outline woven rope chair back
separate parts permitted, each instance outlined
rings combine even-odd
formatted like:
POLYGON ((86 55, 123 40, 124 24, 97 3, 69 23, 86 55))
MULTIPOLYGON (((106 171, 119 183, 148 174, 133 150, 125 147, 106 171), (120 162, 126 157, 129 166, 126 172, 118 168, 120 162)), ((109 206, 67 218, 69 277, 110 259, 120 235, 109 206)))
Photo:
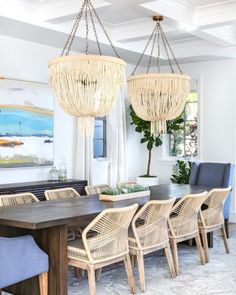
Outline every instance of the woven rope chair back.
POLYGON ((87 195, 99 194, 106 190, 110 188, 110 186, 106 184, 102 184, 100 185, 86 186, 85 189, 87 195))
POLYGON ((82 237, 84 246, 90 263, 96 263, 108 260, 119 257, 129 252, 128 241, 128 229, 132 219, 139 205, 135 204, 128 207, 121 208, 107 209, 102 212, 87 226, 83 232, 82 237), (91 232, 94 235, 90 235, 91 232))
POLYGON ((204 202, 205 207, 206 205, 206 209, 202 210, 201 211, 201 219, 204 226, 214 226, 219 225, 224 223, 224 215, 223 211, 224 207, 224 203, 231 189, 231 187, 226 188, 214 189, 213 189, 209 192, 205 201, 204 202))
POLYGON ((171 234, 174 236, 178 236, 178 237, 190 234, 193 234, 198 231, 198 214, 201 207, 201 206, 205 200, 207 195, 207 192, 202 192, 204 193, 188 195, 184 197, 179 201, 175 204, 171 211, 170 226, 171 234))
POLYGON ((35 195, 31 193, 18 193, 20 194, 2 195, 0 197, 0 207, 11 206, 15 206, 24 204, 28 203, 32 203, 39 202, 39 201, 35 195))
POLYGON ((168 233, 168 221, 171 210, 176 199, 170 199, 172 200, 160 201, 155 200, 147 202, 139 211, 135 216, 132 222, 132 227, 133 231, 137 244, 138 248, 141 250, 148 249, 166 242, 169 240, 168 233))
POLYGON ((80 197, 80 195, 74 188, 68 187, 66 188, 50 190, 47 190, 44 192, 46 200, 55 200, 64 199, 80 197))

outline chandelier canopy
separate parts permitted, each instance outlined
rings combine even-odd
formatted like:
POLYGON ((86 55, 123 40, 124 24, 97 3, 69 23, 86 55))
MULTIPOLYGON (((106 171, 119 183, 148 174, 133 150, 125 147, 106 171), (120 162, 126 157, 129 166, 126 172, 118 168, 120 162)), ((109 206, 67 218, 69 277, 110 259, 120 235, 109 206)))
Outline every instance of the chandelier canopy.
POLYGON ((49 82, 54 91, 60 106, 67 113, 79 117, 79 129, 81 134, 92 135, 94 126, 94 117, 101 117, 107 115, 111 110, 117 98, 119 90, 125 80, 125 69, 126 63, 119 56, 110 38, 96 12, 90 0, 84 0, 82 7, 75 21, 74 25, 60 57, 55 58, 49 62, 49 82), (86 44, 85 55, 69 55, 74 40, 83 14, 85 18, 86 34, 86 44), (100 25, 110 44, 116 56, 117 57, 106 56, 102 55, 102 52, 95 26, 95 20, 100 25), (99 55, 89 55, 89 43, 88 39, 89 33, 89 25, 92 27, 99 53, 99 55))
POLYGON ((156 25, 133 72, 128 80, 128 91, 132 106, 137 115, 144 120, 151 122, 151 133, 157 136, 162 133, 166 133, 166 121, 171 120, 179 116, 182 112, 184 108, 186 99, 190 90, 190 76, 184 75, 176 59, 160 23, 164 18, 161 16, 154 16, 153 19, 156 23, 156 25), (143 58, 146 51, 151 43, 152 41, 151 51, 146 74, 134 75, 143 58), (166 54, 171 71, 171 73, 160 73, 160 66, 161 40, 166 54), (158 71, 157 73, 149 73, 152 62, 155 45, 157 50, 157 57, 156 64, 158 71), (179 75, 174 72, 174 66, 172 63, 171 56, 179 71, 179 75))

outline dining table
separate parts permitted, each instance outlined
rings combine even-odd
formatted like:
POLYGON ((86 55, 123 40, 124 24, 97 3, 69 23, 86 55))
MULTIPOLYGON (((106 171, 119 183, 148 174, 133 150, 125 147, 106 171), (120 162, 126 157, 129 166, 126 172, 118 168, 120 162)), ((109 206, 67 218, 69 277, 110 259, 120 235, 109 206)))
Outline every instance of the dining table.
MULTIPOLYGON (((165 200, 173 198, 179 199, 188 194, 195 194, 210 190, 210 187, 203 186, 176 184, 162 184, 150 187, 150 196, 128 199, 112 202, 99 200, 99 195, 82 196, 77 198, 72 198, 48 201, 42 201, 37 203, 20 205, 16 206, 0 208, 0 236, 11 237, 26 235, 32 235, 40 248, 48 254, 49 258, 49 295, 67 295, 67 226, 71 224, 83 225, 87 224, 104 209, 125 207, 137 203, 140 207, 150 200, 165 200)), ((36 277, 6 288, 5 290, 16 295, 39 295, 38 279, 36 277)))

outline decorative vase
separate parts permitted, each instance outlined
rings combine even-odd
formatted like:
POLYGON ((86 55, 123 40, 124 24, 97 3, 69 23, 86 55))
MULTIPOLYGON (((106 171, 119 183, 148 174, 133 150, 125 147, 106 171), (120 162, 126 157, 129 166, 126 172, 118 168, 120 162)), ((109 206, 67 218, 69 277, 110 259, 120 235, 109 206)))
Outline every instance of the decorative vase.
POLYGON ((57 169, 56 170, 56 166, 52 166, 51 170, 49 171, 48 178, 49 181, 58 181, 59 179, 59 173, 57 169))

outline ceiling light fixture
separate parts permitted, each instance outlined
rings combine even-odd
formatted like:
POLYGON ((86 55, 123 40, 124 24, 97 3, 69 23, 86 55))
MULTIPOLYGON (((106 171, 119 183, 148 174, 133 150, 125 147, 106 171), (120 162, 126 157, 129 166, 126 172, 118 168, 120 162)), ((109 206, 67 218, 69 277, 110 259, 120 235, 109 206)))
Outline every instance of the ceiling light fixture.
POLYGON ((49 82, 54 91, 60 106, 67 113, 79 117, 79 125, 80 134, 92 135, 94 126, 94 117, 101 117, 107 115, 110 111, 116 100, 120 89, 125 80, 125 69, 126 63, 119 56, 95 9, 90 0, 84 0, 84 1, 75 21, 68 39, 63 49, 61 57, 49 61, 49 82), (85 20, 86 36, 86 42, 85 55, 69 55, 73 43, 81 20, 84 15, 85 20), (102 55, 101 47, 95 25, 95 21, 99 24, 103 32, 107 38, 116 56, 117 57, 106 56, 102 55), (99 55, 93 55, 89 54, 89 27, 92 26, 92 30, 98 47, 99 55))
POLYGON ((166 121, 171 120, 179 116, 182 112, 184 108, 186 100, 190 90, 190 76, 184 75, 171 48, 168 40, 162 28, 160 23, 163 19, 163 16, 158 15, 153 17, 153 19, 156 23, 155 27, 133 72, 128 80, 128 90, 132 106, 136 114, 144 120, 151 122, 151 133, 157 136, 162 133, 166 133, 166 121), (134 75, 141 62, 147 49, 151 43, 152 41, 151 51, 146 74, 138 75, 134 75), (160 68, 160 62, 161 44, 162 42, 171 72, 172 73, 161 73, 160 68), (158 71, 157 73, 149 73, 152 61, 154 50, 157 50, 157 57, 156 64, 158 71), (174 63, 180 73, 176 74, 174 71, 174 63))

